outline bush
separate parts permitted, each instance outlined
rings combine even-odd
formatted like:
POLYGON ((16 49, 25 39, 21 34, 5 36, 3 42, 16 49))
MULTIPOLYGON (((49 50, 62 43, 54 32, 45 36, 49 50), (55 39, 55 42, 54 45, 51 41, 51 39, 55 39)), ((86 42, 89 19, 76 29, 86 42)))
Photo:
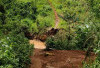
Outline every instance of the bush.
POLYGON ((59 31, 59 32, 56 36, 48 38, 46 42, 47 46, 47 48, 61 49, 61 50, 65 49, 66 50, 74 50, 72 49, 78 50, 76 49, 81 50, 86 50, 90 47, 94 47, 92 48, 98 50, 98 48, 100 48, 98 45, 99 40, 99 36, 98 33, 99 35, 98 30, 99 30, 98 27, 94 26, 91 26, 94 24, 85 24, 81 26, 77 26, 74 28, 76 28, 73 32, 71 28, 70 33, 70 35, 68 31, 59 31))
POLYGON ((21 29, 19 30, 23 30, 23 28, 28 28, 24 30, 25 32, 25 30, 31 32, 29 33, 33 33, 38 32, 37 25, 37 23, 35 23, 36 17, 35 15, 37 14, 35 14, 36 12, 35 13, 36 9, 34 9, 35 7, 33 4, 32 6, 33 2, 24 2, 26 3, 22 2, 19 2, 15 0, 4 0, 6 1, 2 1, 3 5, 5 9, 5 12, 7 13, 1 13, 0 11, 0 24, 1 29, 5 30, 3 31, 7 33, 15 29, 16 29, 16 27, 21 29), (3 27, 1 27, 1 25, 3 25, 3 27), (4 22, 3 21, 6 23, 2 24, 4 22), (5 20, 4 18, 5 15, 5 20))
POLYGON ((83 66, 83 68, 100 68, 100 61, 96 60, 92 63, 90 64, 85 63, 83 66))
POLYGON ((28 3, 17 3, 17 2, 13 0, 14 1, 10 0, 6 0, 4 1, 3 1, 6 13, 3 14, 3 13, 0 12, 0 68, 28 68, 29 63, 30 65, 30 60, 29 56, 30 56, 33 49, 33 45, 31 45, 30 46, 29 41, 26 37, 25 39, 24 32, 27 31, 32 32, 36 32, 37 27, 35 26, 37 25, 33 26, 34 22, 36 21, 30 19, 33 19, 34 15, 35 14, 31 14, 31 10, 33 12, 34 12, 28 3), (5 15, 6 18, 4 19, 3 20, 3 15, 5 15), (3 23, 2 25, 3 21, 5 21, 4 25, 3 23), (24 30, 24 28, 26 28, 27 26, 27 29, 24 30), (28 7, 29 8, 31 9, 28 10, 28 7), (28 12, 29 10, 30 11, 30 13, 28 12), (32 25, 30 25, 31 23, 32 25))
POLYGON ((68 42, 65 40, 56 39, 52 37, 50 38, 46 41, 47 45, 47 49, 50 48, 52 48, 60 50, 68 49, 68 44, 67 46, 68 42))
MULTIPOLYGON (((77 29, 76 32, 77 36, 75 37, 77 41, 76 44, 76 45, 78 48, 83 50, 83 49, 88 47, 89 46, 86 42, 85 46, 84 44, 88 37, 89 31, 89 29, 84 26, 83 26, 78 27, 77 25, 77 29)), ((88 41, 88 43, 89 43, 89 42, 88 41)))
POLYGON ((33 21, 28 18, 24 19, 21 20, 21 25, 20 25, 23 29, 24 27, 24 31, 28 31, 31 33, 37 33, 38 31, 37 24, 33 22, 33 21), (25 29, 26 29, 27 30, 25 30, 25 29))
POLYGON ((28 64, 30 64, 30 61, 29 56, 30 56, 33 49, 33 46, 29 44, 28 39, 25 38, 23 33, 21 34, 11 34, 5 37, 0 40, 0 68, 27 68, 28 64))
POLYGON ((66 34, 65 30, 60 30, 57 34, 56 36, 53 36, 47 39, 46 42, 46 47, 47 49, 51 48, 61 50, 70 50, 77 49, 73 41, 71 35, 70 37, 71 39, 70 40, 68 39, 69 35, 66 34))

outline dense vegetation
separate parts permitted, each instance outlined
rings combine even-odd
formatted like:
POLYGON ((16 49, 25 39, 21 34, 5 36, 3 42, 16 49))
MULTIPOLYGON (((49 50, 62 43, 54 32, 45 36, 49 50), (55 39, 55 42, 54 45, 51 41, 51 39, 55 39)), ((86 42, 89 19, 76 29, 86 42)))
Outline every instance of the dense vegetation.
POLYGON ((25 33, 36 34, 41 34, 47 31, 49 28, 54 27, 55 23, 55 18, 54 13, 51 6, 49 5, 48 1, 50 1, 56 10, 60 20, 58 27, 59 27, 59 32, 54 36, 49 37, 46 41, 47 49, 51 48, 59 50, 87 50, 90 48, 96 53, 98 54, 97 60, 94 62, 94 66, 84 65, 85 68, 99 68, 100 66, 100 24, 100 0, 0 0, 0 68, 27 68, 30 63, 30 61, 29 56, 30 56, 33 49, 33 45, 30 45, 28 41, 30 40, 25 37, 25 33), (99 67, 96 67, 97 66, 99 67))
POLYGON ((20 34, 15 35, 17 34, 12 35, 14 34, 12 34, 5 37, 1 39, 0 40, 0 68, 27 68, 28 64, 30 64, 30 60, 29 57, 31 53, 32 49, 33 51, 33 46, 31 45, 29 45, 27 37, 26 39, 22 33, 20 34))
POLYGON ((50 1, 53 3, 55 4, 53 5, 55 5, 59 15, 63 20, 63 21, 67 22, 64 25, 66 24, 67 27, 63 30, 60 30, 58 35, 52 38, 50 38, 47 40, 47 44, 51 46, 50 47, 54 46, 54 48, 57 44, 57 48, 60 47, 58 46, 63 47, 62 44, 63 46, 62 42, 64 41, 66 45, 65 46, 63 49, 67 49, 65 48, 70 49, 68 48, 73 49, 72 47, 74 47, 74 49, 82 49, 82 50, 86 49, 90 46, 94 46, 94 48, 98 46, 99 44, 100 35, 99 37, 100 28, 99 30, 100 27, 100 23, 99 25, 100 20, 99 19, 99 15, 98 10, 99 12, 98 3, 99 5, 98 1, 99 2, 98 0, 93 2, 94 3, 92 4, 97 3, 97 4, 93 6, 97 8, 94 8, 94 11, 91 3, 91 0, 87 1, 83 0, 78 0, 80 1, 74 0, 75 1, 71 0, 53 0, 54 2, 52 2, 52 0, 50 1), (59 45, 57 42, 58 39, 59 45), (59 41, 61 41, 62 40, 61 44, 59 41), (96 11, 98 12, 93 12, 96 11), (57 5, 56 3, 57 1, 57 5), (60 15, 61 14, 63 15, 60 15))
POLYGON ((34 14, 35 10, 33 8, 33 11, 31 5, 33 5, 29 2, 30 3, 19 2, 14 1, 16 0, 2 0, 2 1, 0 0, 1 1, 0 4, 0 12, 1 10, 0 15, 0 68, 27 68, 30 63, 30 59, 29 56, 30 56, 33 49, 33 45, 30 45, 27 38, 24 36, 24 32, 28 32, 26 31, 32 32, 34 28, 34 33, 35 32, 37 32, 36 26, 35 23, 33 24, 35 25, 32 25, 32 24, 35 19, 35 15, 30 13, 33 12, 34 14), (32 27, 34 26, 35 26, 35 27, 32 27), (31 20, 32 19, 34 20, 31 20))
POLYGON ((61 20, 60 24, 59 25, 61 29, 62 27, 65 29, 60 30, 58 34, 54 36, 47 39, 49 40, 46 41, 47 45, 47 49, 52 48, 52 49, 69 50, 84 50, 89 51, 88 49, 92 49, 90 51, 93 51, 98 54, 97 61, 96 61, 91 65, 86 65, 85 63, 84 68, 98 68, 100 67, 99 63, 100 63, 99 59, 100 60, 100 32, 100 11, 99 9, 100 5, 100 1, 98 0, 50 0, 53 4, 57 10, 59 16, 61 20))

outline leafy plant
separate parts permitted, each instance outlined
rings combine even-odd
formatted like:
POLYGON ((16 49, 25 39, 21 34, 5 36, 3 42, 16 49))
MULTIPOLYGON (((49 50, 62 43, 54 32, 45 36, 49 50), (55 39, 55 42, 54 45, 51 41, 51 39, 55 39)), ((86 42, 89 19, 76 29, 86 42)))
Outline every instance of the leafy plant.
POLYGON ((92 63, 90 64, 85 63, 83 66, 83 68, 99 68, 100 66, 100 61, 96 60, 92 63))
POLYGON ((32 49, 33 51, 33 47, 34 46, 30 45, 29 46, 28 39, 25 38, 24 35, 25 34, 19 34, 15 35, 14 33, 12 34, 11 34, 5 37, 0 40, 0 68, 3 68, 1 67, 6 68, 25 68, 29 65, 27 64, 30 64, 30 60, 29 57, 31 54, 32 49))
POLYGON ((77 47, 75 45, 75 41, 72 40, 75 38, 71 38, 74 36, 71 37, 70 35, 70 41, 69 39, 69 35, 66 34, 65 30, 60 30, 57 34, 56 36, 51 37, 47 39, 46 43, 46 47, 47 49, 51 48, 59 50, 70 50, 77 49, 77 47))

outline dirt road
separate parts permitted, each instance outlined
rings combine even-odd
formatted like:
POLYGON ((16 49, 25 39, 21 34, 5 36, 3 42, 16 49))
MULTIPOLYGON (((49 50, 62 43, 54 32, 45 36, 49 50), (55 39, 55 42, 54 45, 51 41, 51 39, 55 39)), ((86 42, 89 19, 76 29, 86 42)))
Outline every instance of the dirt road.
MULTIPOLYGON (((35 49, 34 52, 34 56, 31 56, 31 63, 30 68, 81 68, 82 67, 82 63, 85 57, 86 52, 85 51, 73 50, 60 50, 46 51, 39 49, 35 49)), ((91 60, 92 63, 95 58, 95 55, 96 54, 92 53, 90 58, 91 60)), ((88 60, 86 61, 89 61, 89 57, 88 60)))

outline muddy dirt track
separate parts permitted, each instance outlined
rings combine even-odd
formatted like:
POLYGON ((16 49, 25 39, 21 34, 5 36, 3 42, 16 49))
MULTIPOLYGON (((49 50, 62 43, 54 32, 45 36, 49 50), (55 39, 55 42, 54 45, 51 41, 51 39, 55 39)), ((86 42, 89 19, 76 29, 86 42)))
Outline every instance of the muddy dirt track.
MULTIPOLYGON (((83 61, 85 57, 85 53, 87 53, 85 51, 73 50, 60 50, 46 51, 39 49, 35 49, 34 51, 34 55, 30 57, 31 59, 31 63, 30 68, 81 68, 82 66, 82 61, 83 61)), ((95 59, 95 54, 93 53, 91 53, 91 55, 90 59, 93 60, 95 59)), ((89 61, 89 58, 86 60, 89 61)))

